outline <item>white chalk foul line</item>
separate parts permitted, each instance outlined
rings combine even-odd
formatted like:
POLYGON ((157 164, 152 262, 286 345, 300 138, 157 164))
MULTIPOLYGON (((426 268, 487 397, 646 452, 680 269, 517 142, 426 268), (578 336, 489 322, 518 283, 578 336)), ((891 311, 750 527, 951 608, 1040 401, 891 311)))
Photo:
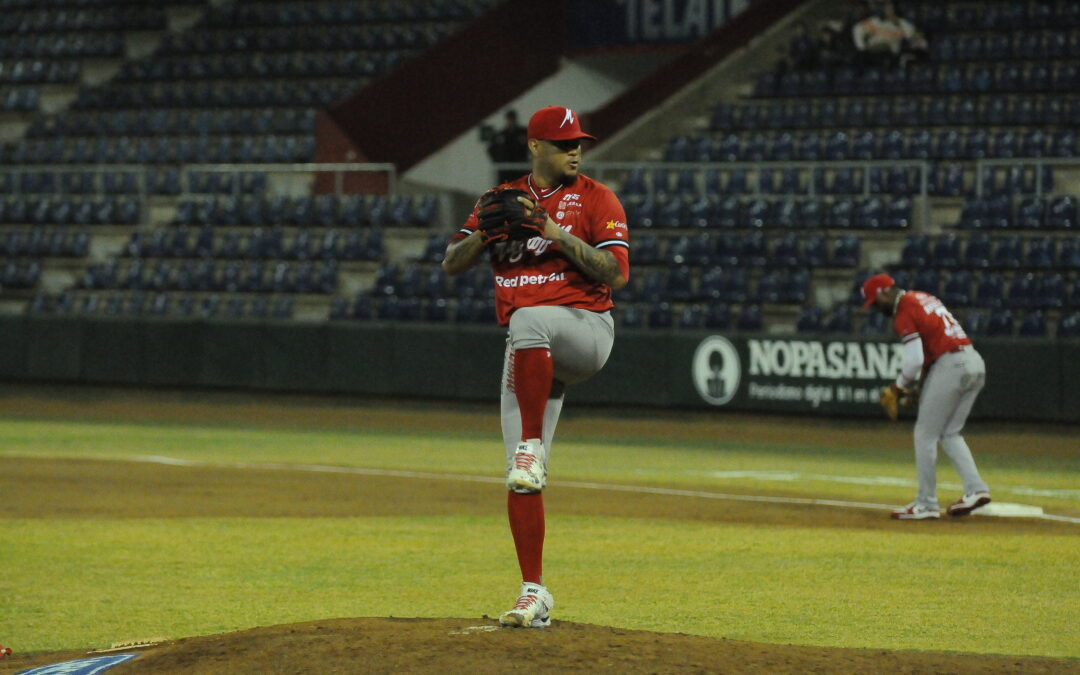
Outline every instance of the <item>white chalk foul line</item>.
MULTIPOLYGON (((133 461, 178 466, 308 472, 345 474, 488 483, 503 483, 504 479, 500 477, 426 472, 310 464, 238 462, 228 463, 205 462, 158 456, 145 456, 130 459, 133 461)), ((559 481, 554 485, 573 488, 735 501, 797 505, 809 505, 878 510, 893 509, 895 505, 824 499, 733 494, 658 487, 571 481, 559 481)), ((1031 513, 1023 516, 1065 522, 1080 523, 1080 518, 1031 513)))

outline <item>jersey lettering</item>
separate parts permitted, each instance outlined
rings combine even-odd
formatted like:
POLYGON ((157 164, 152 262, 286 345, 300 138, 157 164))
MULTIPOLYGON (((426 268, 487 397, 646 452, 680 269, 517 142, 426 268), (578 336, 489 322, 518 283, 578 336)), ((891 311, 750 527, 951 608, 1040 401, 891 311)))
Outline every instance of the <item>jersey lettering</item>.
POLYGON ((916 291, 908 291, 900 298, 894 318, 894 330, 902 340, 910 336, 918 336, 922 340, 925 364, 929 365, 946 352, 954 351, 959 347, 972 344, 961 325, 938 298, 927 293, 916 291))

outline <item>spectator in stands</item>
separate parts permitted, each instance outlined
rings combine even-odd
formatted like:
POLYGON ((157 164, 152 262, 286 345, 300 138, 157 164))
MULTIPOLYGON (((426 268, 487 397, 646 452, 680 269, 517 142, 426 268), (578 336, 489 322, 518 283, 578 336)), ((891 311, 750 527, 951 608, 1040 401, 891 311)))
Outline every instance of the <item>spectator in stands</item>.
POLYGON ((795 34, 788 46, 788 57, 791 67, 797 70, 807 71, 816 69, 819 65, 820 48, 818 43, 811 34, 808 23, 803 21, 797 24, 795 34))
MULTIPOLYGON (((504 115, 504 126, 491 136, 487 149, 489 156, 493 162, 501 162, 527 164, 530 160, 527 142, 527 129, 519 123, 516 111, 510 108, 504 115)), ((507 182, 520 176, 523 171, 519 169, 503 169, 499 171, 498 179, 499 183, 507 182)))
POLYGON ((872 65, 887 65, 907 62, 901 60, 902 52, 910 52, 919 46, 924 53, 926 49, 926 41, 912 23, 899 16, 894 2, 885 2, 881 12, 870 16, 857 23, 852 29, 852 39, 856 48, 863 56, 863 62, 872 65))

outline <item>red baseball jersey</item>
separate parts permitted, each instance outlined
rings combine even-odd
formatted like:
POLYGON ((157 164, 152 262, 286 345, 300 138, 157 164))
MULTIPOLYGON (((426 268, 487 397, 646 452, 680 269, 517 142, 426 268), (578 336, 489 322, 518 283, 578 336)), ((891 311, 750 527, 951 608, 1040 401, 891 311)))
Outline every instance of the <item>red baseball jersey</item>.
MULTIPOLYGON (((500 325, 508 324, 513 311, 521 307, 552 305, 573 307, 601 312, 613 307, 611 287, 584 274, 560 251, 558 245, 537 235, 525 241, 503 242, 494 245, 490 252, 496 295, 496 313, 500 325)), ((530 194, 533 201, 544 207, 558 226, 594 247, 610 251, 614 255, 625 278, 629 279, 629 236, 624 209, 613 192, 606 186, 582 174, 572 185, 543 189, 536 185, 530 174, 498 187, 520 189, 530 194)), ((450 241, 457 241, 473 233, 478 226, 476 206, 472 214, 450 241)))
POLYGON ((900 337, 902 342, 906 343, 916 338, 921 338, 924 355, 924 368, 936 361, 942 354, 956 350, 960 346, 972 344, 960 324, 951 314, 939 299, 927 293, 919 291, 906 291, 900 298, 897 304, 893 322, 895 332, 900 337))

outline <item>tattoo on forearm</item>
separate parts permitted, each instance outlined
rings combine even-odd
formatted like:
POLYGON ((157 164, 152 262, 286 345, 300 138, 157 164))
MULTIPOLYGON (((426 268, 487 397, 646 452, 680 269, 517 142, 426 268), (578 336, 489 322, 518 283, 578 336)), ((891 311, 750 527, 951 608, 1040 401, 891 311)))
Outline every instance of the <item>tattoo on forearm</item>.
POLYGON ((473 265, 479 257, 483 249, 483 242, 480 236, 470 236, 449 246, 445 254, 444 265, 449 271, 463 271, 473 265))
POLYGON ((577 237, 569 233, 565 233, 559 237, 558 242, 564 254, 577 266, 584 272, 595 280, 611 285, 622 276, 615 256, 609 252, 593 248, 577 237))

